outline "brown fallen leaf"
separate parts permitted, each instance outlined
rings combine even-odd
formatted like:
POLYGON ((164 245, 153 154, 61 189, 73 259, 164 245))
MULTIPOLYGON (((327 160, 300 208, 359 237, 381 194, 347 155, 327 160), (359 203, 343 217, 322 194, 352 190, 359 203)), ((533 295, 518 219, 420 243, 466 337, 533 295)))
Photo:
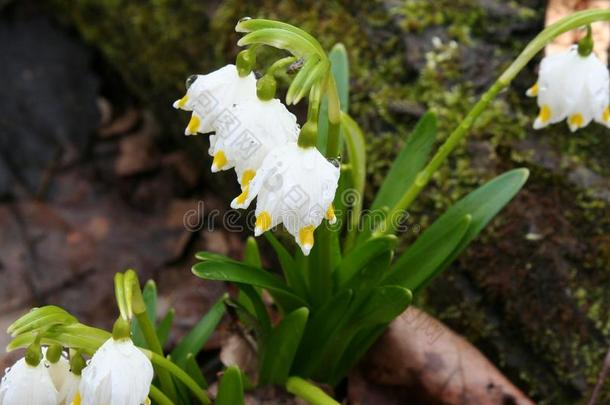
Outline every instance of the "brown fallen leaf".
POLYGON ((353 405, 380 404, 416 403, 461 404, 534 404, 472 345, 439 321, 414 307, 410 307, 390 325, 387 331, 372 348, 357 370, 350 377, 348 392, 349 403, 353 405))
MULTIPOLYGON (((610 9, 610 1, 606 0, 549 0, 546 12, 545 22, 545 26, 551 25, 558 20, 578 11, 588 9, 610 9)), ((594 52, 606 65, 608 61, 608 51, 610 47, 610 24, 607 22, 599 22, 592 25, 593 38, 595 43, 594 52)), ((579 40, 584 35, 584 31, 569 31, 559 36, 546 46, 545 50, 546 56, 564 51, 579 40)))

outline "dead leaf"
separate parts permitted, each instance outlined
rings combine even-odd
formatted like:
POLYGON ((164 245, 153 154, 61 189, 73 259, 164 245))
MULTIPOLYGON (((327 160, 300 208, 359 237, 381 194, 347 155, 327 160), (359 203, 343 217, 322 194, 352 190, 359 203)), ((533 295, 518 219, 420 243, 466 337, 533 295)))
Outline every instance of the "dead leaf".
POLYGON ((392 323, 386 332, 369 352, 360 366, 360 371, 369 384, 373 384, 374 389, 367 389, 363 392, 362 387, 358 387, 358 374, 350 381, 349 394, 350 404, 364 404, 377 402, 365 402, 362 398, 384 398, 382 404, 395 404, 396 397, 412 402, 415 397, 421 399, 421 403, 456 404, 534 404, 472 345, 439 321, 414 307, 411 307, 392 323), (374 385, 386 387, 381 390, 374 385), (394 394, 388 397, 388 390, 394 394))

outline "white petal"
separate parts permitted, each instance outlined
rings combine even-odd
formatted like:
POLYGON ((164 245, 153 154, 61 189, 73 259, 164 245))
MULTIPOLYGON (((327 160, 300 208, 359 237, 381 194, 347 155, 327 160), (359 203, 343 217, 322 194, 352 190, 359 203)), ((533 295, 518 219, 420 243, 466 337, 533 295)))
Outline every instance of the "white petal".
POLYGON ((22 357, 7 372, 0 384, 0 405, 57 405, 59 399, 57 391, 43 361, 36 367, 29 366, 22 357))
POLYGON ((128 339, 117 341, 111 338, 99 348, 83 371, 79 388, 83 405, 101 405, 110 403, 114 405, 134 405, 144 403, 148 395, 153 376, 153 369, 149 359, 128 339))

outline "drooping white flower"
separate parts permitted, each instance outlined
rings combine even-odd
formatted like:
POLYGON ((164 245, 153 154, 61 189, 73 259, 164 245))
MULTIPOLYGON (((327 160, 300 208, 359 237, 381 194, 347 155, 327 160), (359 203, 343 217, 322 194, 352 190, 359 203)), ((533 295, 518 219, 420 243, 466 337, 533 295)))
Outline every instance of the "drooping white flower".
POLYGON ((12 367, 8 369, 0 384, 0 405, 57 405, 59 400, 59 395, 57 390, 54 385, 46 365, 42 360, 37 366, 32 366, 27 363, 24 358, 20 358, 12 367))
POLYGON ((299 127, 295 116, 276 98, 268 101, 254 100, 241 103, 232 108, 231 112, 237 119, 234 125, 217 127, 216 134, 210 137, 210 155, 214 157, 211 170, 215 172, 235 168, 238 180, 242 188, 243 193, 234 199, 230 206, 234 208, 243 208, 245 200, 248 195, 249 183, 271 149, 276 148, 288 143, 296 143, 299 132, 299 127))
POLYGON ((82 372, 79 390, 82 405, 101 405, 105 404, 120 405, 132 405, 141 404, 146 402, 153 376, 153 368, 150 360, 133 343, 129 338, 117 340, 110 338, 98 349, 82 372))
POLYGON ((61 387, 59 391, 59 405, 73 405, 80 404, 81 399, 79 391, 80 381, 81 383, 81 377, 71 372, 69 372, 65 377, 62 383, 61 387))
POLYGON ((187 79, 187 94, 172 105, 176 108, 194 112, 185 130, 186 135, 216 131, 217 126, 222 125, 234 119, 229 110, 233 105, 249 100, 256 99, 256 81, 253 72, 244 77, 240 77, 235 65, 230 64, 206 75, 193 75, 187 79))
POLYGON ((568 51, 548 56, 543 59, 540 66, 538 82, 527 91, 527 96, 538 97, 539 114, 533 125, 535 129, 540 129, 550 124, 559 122, 567 118, 567 122, 572 132, 587 125, 593 120, 610 128, 610 82, 608 68, 592 53, 584 57, 579 54, 577 45, 573 45, 568 51))
POLYGON ((308 255, 314 243, 314 231, 326 217, 333 224, 336 220, 332 205, 339 179, 339 168, 331 163, 314 147, 303 148, 294 143, 290 143, 270 151, 250 184, 250 193, 244 200, 244 206, 248 206, 254 197, 257 196, 255 236, 257 236, 282 222, 287 230, 294 237, 304 254, 308 255))

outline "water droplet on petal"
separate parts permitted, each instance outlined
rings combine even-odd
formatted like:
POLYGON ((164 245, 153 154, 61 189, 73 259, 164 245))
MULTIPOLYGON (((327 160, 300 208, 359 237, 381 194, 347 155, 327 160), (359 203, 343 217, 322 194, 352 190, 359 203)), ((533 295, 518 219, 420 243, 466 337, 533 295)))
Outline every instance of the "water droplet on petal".
POLYGON ((242 17, 244 18, 239 19, 238 23, 241 23, 252 19, 251 17, 247 16, 246 17, 242 17))

